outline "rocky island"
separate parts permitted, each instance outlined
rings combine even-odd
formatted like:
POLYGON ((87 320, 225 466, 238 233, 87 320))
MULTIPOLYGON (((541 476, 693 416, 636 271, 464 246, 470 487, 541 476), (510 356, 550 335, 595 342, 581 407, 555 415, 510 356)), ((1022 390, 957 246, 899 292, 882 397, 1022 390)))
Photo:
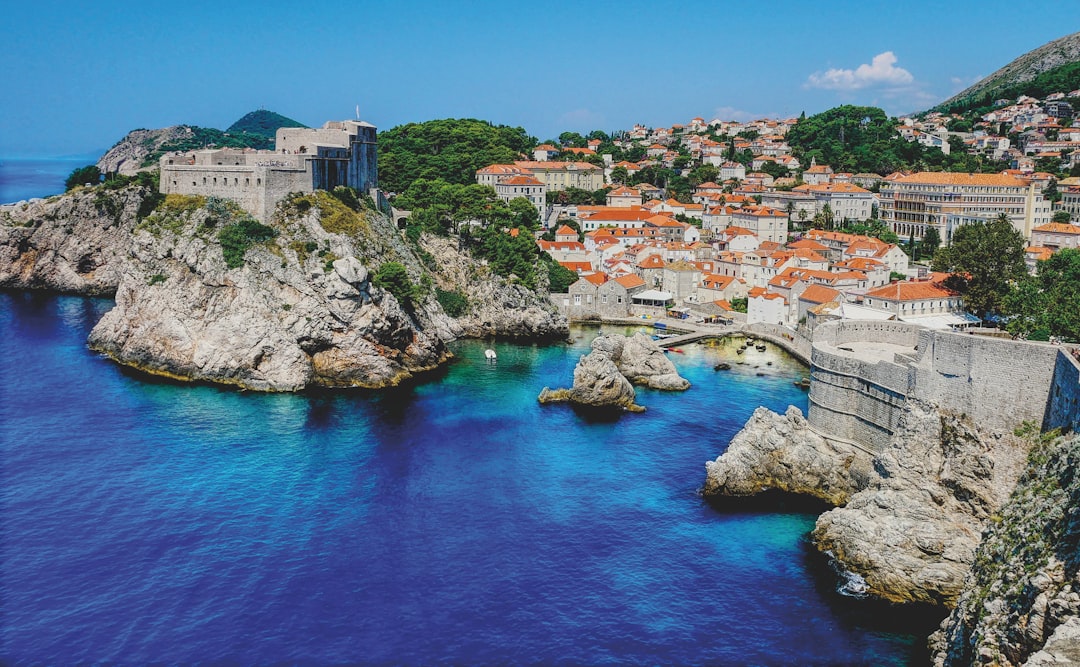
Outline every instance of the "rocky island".
POLYGON ((635 384, 661 390, 680 391, 689 388, 690 383, 679 375, 673 364, 658 345, 642 332, 628 338, 619 334, 597 336, 591 344, 592 352, 581 357, 574 371, 572 388, 551 390, 545 386, 538 398, 540 403, 570 402, 576 405, 601 408, 618 408, 640 413, 646 409, 636 403, 635 384))

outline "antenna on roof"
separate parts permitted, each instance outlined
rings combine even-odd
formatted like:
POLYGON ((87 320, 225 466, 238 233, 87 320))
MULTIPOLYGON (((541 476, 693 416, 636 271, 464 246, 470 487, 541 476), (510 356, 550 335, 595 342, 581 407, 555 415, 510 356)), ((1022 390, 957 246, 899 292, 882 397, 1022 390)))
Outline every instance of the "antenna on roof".
POLYGON ((359 106, 357 103, 355 112, 356 114, 356 118, 359 122, 360 119, 359 106))

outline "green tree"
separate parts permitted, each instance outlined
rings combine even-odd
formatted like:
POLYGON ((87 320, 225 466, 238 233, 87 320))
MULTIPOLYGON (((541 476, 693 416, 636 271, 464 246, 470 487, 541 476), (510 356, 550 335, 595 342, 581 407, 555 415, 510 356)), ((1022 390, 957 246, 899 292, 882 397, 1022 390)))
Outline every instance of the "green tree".
POLYGON ((1011 333, 1029 335, 1036 330, 1044 329, 1051 335, 1075 342, 1080 342, 1080 249, 1065 248, 1037 264, 1036 275, 1027 275, 1017 283, 1004 300, 1004 310, 1010 317, 1007 328, 1011 333))
POLYGON ((934 270, 953 273, 946 285, 962 294, 970 311, 981 316, 1001 311, 1002 301, 1009 292, 1013 283, 1027 275, 1024 255, 1025 239, 1012 225, 1008 217, 1004 213, 989 223, 979 222, 962 226, 954 232, 950 245, 937 249, 932 265, 934 270))
POLYGON ((69 191, 76 187, 87 184, 96 185, 100 183, 102 179, 102 175, 99 168, 95 165, 88 165, 74 169, 65 181, 65 190, 69 191))
POLYGON ((1057 223, 1070 223, 1071 220, 1071 216, 1069 212, 1064 210, 1060 210, 1055 212, 1052 216, 1052 222, 1057 223))
POLYGON ((565 293, 568 289, 570 285, 577 281, 579 277, 577 273, 568 269, 557 262, 548 257, 546 261, 548 269, 549 287, 550 293, 557 294, 565 293))
POLYGON ((612 170, 611 177, 612 182, 619 184, 626 184, 629 178, 627 169, 623 166, 617 166, 612 170))
POLYGON ((462 185, 474 183, 476 170, 489 165, 512 162, 536 145, 536 139, 528 135, 523 128, 498 125, 475 119, 445 119, 397 126, 378 135, 379 182, 384 191, 402 193, 417 179, 439 180, 462 185))
POLYGON ((940 235, 936 227, 932 226, 928 226, 922 238, 923 255, 933 258, 941 243, 940 235))
POLYGON ((531 232, 540 229, 540 221, 539 214, 535 206, 527 199, 522 197, 518 197, 510 200, 508 207, 510 214, 510 224, 514 227, 519 227, 530 231, 531 232))
POLYGON ((413 307, 413 299, 421 296, 417 288, 411 281, 405 266, 397 262, 387 262, 380 266, 372 278, 373 284, 391 293, 402 307, 410 311, 413 307))

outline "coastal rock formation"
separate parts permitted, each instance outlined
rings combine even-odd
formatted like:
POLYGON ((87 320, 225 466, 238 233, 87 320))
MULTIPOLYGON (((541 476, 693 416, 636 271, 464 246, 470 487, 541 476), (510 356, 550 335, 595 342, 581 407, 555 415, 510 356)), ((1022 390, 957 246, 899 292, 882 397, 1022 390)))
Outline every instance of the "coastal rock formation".
MULTIPOLYGON (((517 285, 490 271, 487 266, 459 250, 457 240, 425 234, 422 243, 424 250, 432 255, 429 267, 433 271, 437 287, 460 294, 467 301, 466 311, 457 317, 452 317, 439 308, 427 309, 427 315, 443 340, 465 337, 480 338, 494 336, 515 339, 539 340, 565 338, 569 332, 568 322, 547 299, 521 285, 517 285)), ((542 278, 541 292, 546 291, 546 274, 542 278)))
POLYGON ((130 132, 107 151, 96 163, 102 174, 115 172, 129 176, 139 172, 150 155, 161 149, 164 144, 181 140, 191 140, 195 135, 195 129, 186 125, 180 125, 159 129, 138 129, 130 132))
POLYGON ((842 566, 864 578, 871 594, 896 602, 914 601, 948 605, 955 604, 984 527, 1008 496, 1022 470, 1027 447, 1016 437, 984 433, 961 416, 945 413, 910 401, 888 446, 874 461, 875 474, 867 488, 854 495, 845 506, 825 513, 818 520, 812 537, 819 549, 832 555, 842 566))
POLYGON ((975 664, 1014 665, 1056 665, 1080 663, 1080 474, 1080 435, 1066 438, 1043 438, 1030 452, 1027 467, 1006 504, 992 516, 954 610, 930 640, 935 666, 950 666, 975 664))
POLYGON ((746 496, 773 489, 813 496, 839 507, 820 516, 812 536, 817 547, 834 558, 843 569, 864 579, 869 594, 896 602, 914 601, 948 605, 954 604, 986 523, 1004 502, 1022 469, 1026 446, 1016 437, 984 433, 964 419, 911 401, 900 420, 900 428, 885 451, 876 456, 856 446, 822 436, 810 429, 799 410, 791 406, 783 417, 760 407, 721 457, 706 465, 705 495, 746 496))
POLYGON ((594 351, 602 351, 614 361, 620 371, 631 383, 661 390, 680 391, 690 388, 690 383, 679 375, 674 365, 659 346, 648 336, 640 332, 629 338, 618 334, 597 336, 590 345, 594 351))
POLYGON ((569 389, 551 390, 545 386, 538 399, 542 403, 568 401, 581 405, 595 407, 617 407, 632 411, 644 411, 642 407, 635 404, 636 393, 632 383, 668 390, 684 390, 690 386, 689 382, 679 376, 673 364, 663 354, 662 350, 646 335, 638 334, 631 338, 616 334, 596 336, 591 345, 592 351, 581 358, 575 369, 573 386, 569 389))
POLYGON ((101 296, 112 295, 121 279, 120 263, 127 256, 131 236, 145 202, 152 193, 146 188, 131 186, 120 190, 107 190, 103 188, 79 188, 67 195, 0 207, 0 287, 22 289, 42 289, 74 294, 101 296))
POLYGON ((633 386, 620 372, 614 361, 604 353, 595 351, 581 357, 574 371, 573 386, 569 389, 551 390, 545 387, 538 398, 540 403, 547 403, 567 401, 584 406, 602 408, 618 408, 639 413, 645 409, 635 403, 636 394, 633 386))
POLYGON ((706 496, 749 496, 768 490, 778 490, 815 497, 834 505, 843 505, 858 491, 865 488, 873 474, 871 455, 863 450, 841 442, 824 438, 812 431, 798 408, 791 405, 783 416, 760 406, 744 427, 732 440, 725 453, 713 461, 706 463, 707 476, 702 493, 706 496))
POLYGON ((383 261, 408 261, 382 239, 390 222, 372 211, 352 214, 323 192, 298 199, 291 211, 283 207, 273 221, 276 238, 249 241, 249 247, 240 250, 242 266, 229 268, 218 232, 237 211, 223 204, 167 208, 148 217, 136 230, 116 294, 116 305, 92 330, 88 344, 119 362, 150 373, 186 380, 206 381, 265 391, 291 391, 314 385, 372 387, 390 386, 441 363, 449 356, 439 338, 426 332, 392 295, 369 282, 367 265, 383 261))

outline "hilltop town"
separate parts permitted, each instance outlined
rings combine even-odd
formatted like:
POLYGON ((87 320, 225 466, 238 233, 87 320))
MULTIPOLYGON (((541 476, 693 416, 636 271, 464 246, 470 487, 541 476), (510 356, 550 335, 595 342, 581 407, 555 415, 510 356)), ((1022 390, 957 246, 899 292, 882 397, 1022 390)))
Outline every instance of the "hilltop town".
POLYGON ((984 172, 909 170, 884 174, 847 172, 812 158, 803 165, 787 139, 803 118, 765 119, 748 122, 697 119, 657 129, 640 125, 613 135, 568 133, 533 148, 531 159, 486 166, 476 171, 476 183, 491 186, 505 203, 522 196, 536 207, 544 232, 537 246, 578 277, 565 291, 551 295, 555 305, 572 320, 665 315, 707 321, 763 323, 811 331, 818 322, 831 319, 902 320, 937 329, 961 329, 980 324, 945 271, 931 271, 930 261, 938 248, 949 244, 961 227, 1004 220, 1023 238, 1027 270, 1063 249, 1080 247, 1080 227, 1072 222, 1080 212, 1080 178, 1067 172, 1080 173, 1080 129, 1072 129, 1074 92, 998 101, 994 110, 978 116, 936 113, 896 119, 895 133, 908 142, 954 157, 960 153, 983 167, 984 172))

